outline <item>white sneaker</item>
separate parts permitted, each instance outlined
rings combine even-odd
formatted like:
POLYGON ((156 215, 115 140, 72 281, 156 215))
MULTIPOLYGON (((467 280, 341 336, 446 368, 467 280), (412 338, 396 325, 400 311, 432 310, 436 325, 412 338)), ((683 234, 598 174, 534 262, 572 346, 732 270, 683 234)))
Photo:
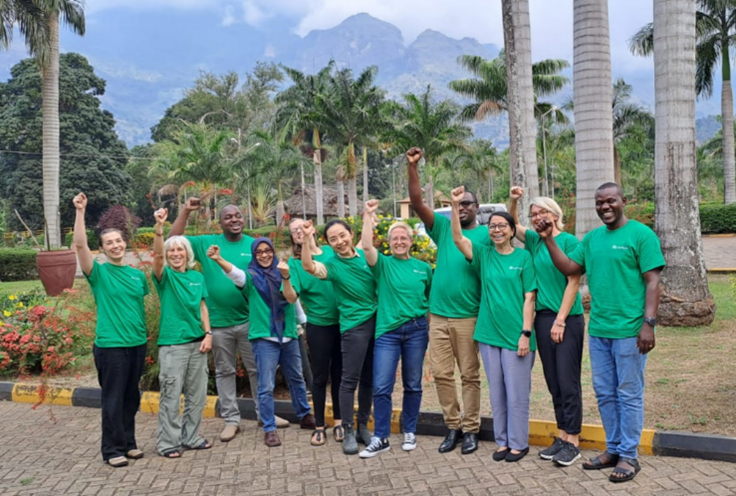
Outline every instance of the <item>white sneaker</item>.
POLYGON ((416 437, 414 433, 410 433, 406 432, 404 435, 404 439, 402 445, 402 450, 407 451, 411 451, 417 448, 417 444, 416 437))
POLYGON ((369 458, 377 456, 378 454, 386 452, 390 450, 389 439, 382 439, 377 437, 373 437, 370 444, 362 451, 358 454, 360 458, 369 458))

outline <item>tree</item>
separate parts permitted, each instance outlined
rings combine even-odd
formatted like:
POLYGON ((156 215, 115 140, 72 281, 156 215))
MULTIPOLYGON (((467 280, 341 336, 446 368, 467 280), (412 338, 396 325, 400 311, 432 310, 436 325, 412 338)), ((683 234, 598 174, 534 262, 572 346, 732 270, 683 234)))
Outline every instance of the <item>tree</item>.
POLYGON ((434 208, 434 176, 444 156, 451 153, 468 149, 467 139, 473 134, 470 128, 456 121, 459 108, 452 100, 432 101, 432 88, 428 86, 426 91, 421 95, 407 94, 403 96, 404 103, 388 102, 385 109, 394 125, 385 131, 385 139, 393 144, 393 152, 404 152, 414 146, 420 147, 424 153, 427 181, 425 200, 430 207, 434 208))
POLYGON ((621 161, 621 157, 619 151, 619 143, 631 133, 638 131, 637 126, 647 129, 652 129, 654 125, 654 117, 650 111, 645 107, 631 101, 631 94, 632 88, 621 77, 613 83, 613 94, 612 103, 613 117, 612 126, 613 130, 614 174, 615 182, 622 186, 621 161))
POLYGON ((575 132, 575 145, 577 160, 576 235, 582 239, 587 232, 600 225, 595 209, 595 191, 600 184, 614 180, 613 153, 613 121, 611 108, 612 94, 611 64, 607 0, 574 0, 574 53, 573 72, 575 132))
MULTIPOLYGON (((60 56, 59 89, 60 150, 61 154, 60 195, 62 199, 60 210, 62 225, 68 227, 73 225, 75 212, 70 200, 80 191, 86 191, 90 200, 87 210, 89 225, 95 225, 103 211, 115 204, 128 202, 131 185, 130 176, 124 171, 128 155, 125 144, 119 139, 114 129, 115 121, 111 113, 100 108, 100 98, 105 92, 105 81, 98 77, 85 58, 78 54, 68 53, 60 56)), ((11 68, 11 77, 7 83, 0 83, 0 149, 10 151, 0 154, 0 196, 6 199, 6 219, 10 228, 22 228, 11 211, 16 208, 32 229, 42 229, 44 225, 42 155, 43 120, 42 89, 44 84, 35 59, 25 59, 11 68)))
POLYGON ((534 94, 532 82, 531 42, 528 0, 502 0, 502 7, 507 80, 509 125, 510 137, 510 167, 512 183, 526 187, 528 192, 519 208, 525 218, 528 211, 525 199, 539 196, 539 186, 536 156, 536 136, 534 112, 534 94))
POLYGON ((494 188, 493 179, 494 173, 498 171, 497 151, 489 140, 478 139, 471 142, 469 152, 466 157, 466 160, 462 163, 461 168, 475 176, 476 184, 475 193, 480 204, 483 202, 483 189, 487 184, 487 201, 492 201, 494 188))
POLYGON ((6 0, 0 4, 0 17, 2 21, 0 31, 0 46, 7 47, 11 37, 14 24, 16 24, 30 53, 36 60, 41 71, 43 84, 43 160, 43 205, 47 247, 61 247, 61 237, 59 207, 60 202, 59 195, 60 160, 59 141, 59 17, 75 34, 84 35, 85 29, 85 20, 82 0, 6 0))
MULTIPOLYGON (((722 82, 721 97, 722 133, 721 133, 723 153, 724 201, 726 205, 736 202, 736 160, 733 134, 724 130, 731 130, 734 124, 733 113, 733 92, 731 80, 731 66, 730 55, 732 45, 736 44, 736 0, 697 0, 696 25, 697 40, 696 51, 696 94, 708 98, 712 95, 714 73, 720 61, 722 82)), ((653 48, 654 25, 650 23, 641 28, 629 41, 629 47, 632 53, 643 56, 651 55, 653 48)))
POLYGON ((295 143, 299 143, 308 136, 311 147, 308 151, 312 156, 314 171, 317 222, 318 226, 324 224, 324 209, 322 163, 325 157, 322 149, 321 130, 323 130, 323 116, 320 110, 320 100, 327 90, 327 84, 334 66, 334 61, 330 61, 328 65, 313 75, 306 75, 295 69, 285 67, 281 68, 295 84, 278 94, 274 100, 280 107, 275 119, 277 127, 292 136, 295 143))
POLYGON ((715 316, 715 306, 708 288, 700 231, 696 163, 695 122, 696 75, 695 0, 654 0, 654 41, 656 118, 655 171, 655 229, 659 237, 667 265, 662 274, 663 291, 657 320, 665 325, 694 326, 711 324, 715 316))

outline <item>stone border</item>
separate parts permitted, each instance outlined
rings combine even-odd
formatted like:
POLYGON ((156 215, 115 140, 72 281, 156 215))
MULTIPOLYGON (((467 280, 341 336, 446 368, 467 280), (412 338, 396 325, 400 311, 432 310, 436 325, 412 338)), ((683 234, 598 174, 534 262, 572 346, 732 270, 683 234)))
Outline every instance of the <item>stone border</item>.
MULTIPOLYGON (((736 462, 736 438, 724 436, 644 429, 638 451, 642 454, 693 458, 722 461, 736 462)), ((101 389, 88 387, 64 388, 50 386, 46 390, 42 404, 101 408, 101 389)), ((0 382, 0 401, 10 401, 35 404, 40 402, 39 385, 8 382, 0 382)), ((552 421, 531 420, 529 439, 530 445, 545 446, 551 445, 557 432, 557 425, 552 421)), ((441 412, 420 412, 417 428, 418 435, 444 436, 447 432, 441 412)), ((582 448, 605 450, 605 435, 602 425, 583 424, 580 439, 582 448)), ((159 392, 143 392, 140 410, 145 413, 158 413, 159 392)), ((299 423, 289 400, 275 400, 275 414, 294 423, 299 423)), ((238 403, 242 419, 256 420, 254 401, 249 398, 238 398, 238 403)), ((481 418, 480 439, 486 441, 494 441, 492 418, 485 416, 481 418)), ((217 396, 208 396, 204 414, 206 418, 219 417, 219 400, 217 396)), ((393 409, 391 421, 391 433, 401 433, 401 410, 393 409)), ((333 414, 331 405, 327 405, 325 413, 326 424, 332 424, 333 414)), ((368 425, 372 429, 373 417, 368 425)))

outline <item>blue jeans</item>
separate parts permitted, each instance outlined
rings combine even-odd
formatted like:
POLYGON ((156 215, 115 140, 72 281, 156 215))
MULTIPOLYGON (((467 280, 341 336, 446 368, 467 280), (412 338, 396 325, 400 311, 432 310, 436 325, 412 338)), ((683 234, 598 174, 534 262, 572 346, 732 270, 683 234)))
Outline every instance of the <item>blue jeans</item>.
POLYGON ((307 398, 306 387, 302 373, 302 365, 298 339, 293 339, 283 344, 263 339, 254 339, 252 344, 258 375, 258 404, 264 432, 276 431, 273 395, 277 366, 280 366, 286 380, 290 393, 293 409, 300 420, 311 411, 307 398))
POLYGON ((403 400, 402 423, 404 432, 415 433, 422 396, 422 387, 423 365, 429 339, 427 317, 420 317, 404 324, 398 328, 382 335, 375 341, 373 369, 375 436, 383 439, 389 437, 390 433, 392 408, 392 398, 399 358, 402 362, 403 400))
POLYGON ((640 354, 637 344, 637 338, 613 339, 591 337, 589 339, 589 346, 593 385, 601 418, 606 434, 607 452, 630 458, 637 458, 637 451, 643 429, 644 411, 644 373, 647 355, 640 354))

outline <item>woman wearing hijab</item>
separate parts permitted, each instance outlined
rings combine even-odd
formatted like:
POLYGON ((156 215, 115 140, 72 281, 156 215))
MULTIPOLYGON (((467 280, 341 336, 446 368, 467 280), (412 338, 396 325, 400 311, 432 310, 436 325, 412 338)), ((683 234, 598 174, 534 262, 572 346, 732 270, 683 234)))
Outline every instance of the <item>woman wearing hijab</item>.
POLYGON ((249 339, 252 343, 258 374, 258 392, 259 408, 263 425, 265 444, 270 447, 280 446, 281 442, 276 431, 273 394, 277 367, 281 367, 289 389, 293 407, 303 429, 315 429, 315 422, 307 399, 306 386, 303 378, 293 302, 297 300, 297 293, 292 285, 288 263, 283 260, 277 261, 273 244, 268 238, 258 238, 251 244, 252 258, 247 271, 242 271, 221 257, 219 247, 214 245, 208 249, 207 256, 218 264, 226 274, 242 291, 249 303, 250 319, 249 339))

